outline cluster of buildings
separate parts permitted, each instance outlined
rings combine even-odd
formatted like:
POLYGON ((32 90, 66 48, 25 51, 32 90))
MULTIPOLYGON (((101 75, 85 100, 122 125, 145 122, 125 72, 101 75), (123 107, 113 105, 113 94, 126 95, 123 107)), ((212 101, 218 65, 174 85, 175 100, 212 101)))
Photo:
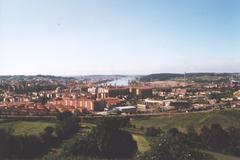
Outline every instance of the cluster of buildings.
POLYGON ((61 79, 54 79, 43 77, 37 78, 33 77, 33 78, 21 80, 8 80, 0 81, 0 114, 5 115, 53 115, 58 112, 62 112, 67 110, 76 113, 91 113, 99 111, 103 111, 105 109, 111 109, 115 107, 120 106, 123 104, 127 97, 132 96, 136 96, 140 98, 147 97, 152 95, 152 87, 136 86, 108 86, 100 84, 96 84, 96 82, 84 83, 80 81, 69 79, 65 80, 61 79))
POLYGON ((124 102, 129 96, 141 98, 147 97, 151 97, 152 95, 152 88, 150 87, 138 86, 131 87, 103 86, 92 86, 87 89, 87 91, 85 94, 81 96, 77 95, 73 96, 66 96, 66 94, 62 93, 62 95, 56 98, 51 99, 48 103, 49 104, 56 106, 58 106, 58 108, 66 108, 73 107, 71 108, 82 112, 91 112, 102 111, 105 109, 103 108, 110 109, 122 105, 124 102))
POLYGON ((41 77, 32 77, 32 78, 20 80, 0 80, 0 115, 54 115, 59 112, 62 112, 67 110, 77 114, 90 113, 112 114, 121 113, 137 113, 162 112, 171 110, 180 111, 202 110, 209 109, 217 109, 225 107, 239 107, 240 105, 240 83, 236 81, 232 81, 231 83, 190 83, 192 84, 178 83, 175 86, 172 81, 171 85, 165 85, 163 81, 159 86, 157 83, 134 83, 127 86, 118 86, 104 85, 95 81, 94 83, 88 82, 88 83, 73 79, 69 79, 41 77), (227 95, 225 92, 226 90, 230 92, 227 95))

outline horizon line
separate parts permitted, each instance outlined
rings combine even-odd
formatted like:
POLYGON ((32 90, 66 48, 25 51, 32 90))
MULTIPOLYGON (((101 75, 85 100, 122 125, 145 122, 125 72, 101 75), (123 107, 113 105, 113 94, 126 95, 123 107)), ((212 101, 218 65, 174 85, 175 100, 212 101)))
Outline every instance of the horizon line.
POLYGON ((63 75, 53 74, 0 74, 0 76, 47 76, 64 77, 73 77, 90 76, 141 76, 145 75, 162 74, 187 74, 196 73, 194 74, 200 73, 204 73, 208 74, 212 73, 219 74, 240 74, 240 72, 206 72, 202 71, 204 72, 163 72, 153 73, 137 74, 120 74, 116 73, 110 74, 79 74, 71 75, 67 75, 61 74, 63 75))

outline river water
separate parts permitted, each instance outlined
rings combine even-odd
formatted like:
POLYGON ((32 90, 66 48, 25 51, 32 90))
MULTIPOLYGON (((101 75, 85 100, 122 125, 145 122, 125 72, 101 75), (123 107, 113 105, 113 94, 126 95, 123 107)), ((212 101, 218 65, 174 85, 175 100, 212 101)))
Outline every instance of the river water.
POLYGON ((136 76, 126 76, 128 77, 124 77, 110 82, 105 83, 108 85, 111 85, 116 86, 114 85, 119 86, 127 86, 129 82, 135 80, 136 78, 136 76))

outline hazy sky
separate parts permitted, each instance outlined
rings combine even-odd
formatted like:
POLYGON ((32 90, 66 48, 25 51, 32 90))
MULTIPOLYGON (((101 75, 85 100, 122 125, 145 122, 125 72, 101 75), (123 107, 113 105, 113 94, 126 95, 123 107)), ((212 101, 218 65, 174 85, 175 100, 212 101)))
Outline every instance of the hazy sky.
POLYGON ((42 74, 65 75, 98 74, 143 74, 163 72, 240 72, 240 0, 0 0, 0 75, 5 74, 42 74))

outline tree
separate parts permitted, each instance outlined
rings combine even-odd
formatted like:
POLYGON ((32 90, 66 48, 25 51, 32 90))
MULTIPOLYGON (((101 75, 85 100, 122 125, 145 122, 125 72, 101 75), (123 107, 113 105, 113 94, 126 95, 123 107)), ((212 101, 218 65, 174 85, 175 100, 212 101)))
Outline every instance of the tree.
POLYGON ((56 116, 58 121, 62 121, 68 118, 73 116, 73 114, 69 111, 66 111, 62 112, 61 114, 61 112, 56 115, 58 116, 56 116))
POLYGON ((11 144, 12 146, 12 150, 11 154, 17 157, 18 158, 31 158, 42 153, 48 149, 44 147, 44 143, 42 139, 39 136, 35 135, 17 135, 19 136, 14 136, 11 144))
POLYGON ((187 133, 185 137, 186 144, 192 147, 198 147, 202 146, 201 141, 200 143, 200 139, 194 127, 192 126, 188 126, 187 129, 187 133))
POLYGON ((159 128, 151 127, 147 128, 146 127, 145 135, 147 136, 154 137, 159 136, 162 132, 163 131, 159 128))
POLYGON ((228 130, 227 131, 230 139, 229 146, 231 147, 228 147, 228 152, 232 153, 237 156, 240 156, 240 128, 230 127, 226 129, 228 130))
POLYGON ((39 97, 35 102, 40 103, 43 105, 44 105, 48 102, 49 98, 45 96, 41 96, 43 97, 39 97))
POLYGON ((8 131, 2 128, 0 128, 0 158, 9 155, 10 151, 10 142, 11 136, 8 131))
POLYGON ((132 135, 126 131, 118 130, 103 130, 95 129, 97 130, 93 130, 93 138, 96 138, 97 147, 100 153, 100 157, 109 158, 129 158, 133 156, 136 153, 137 149, 137 145, 135 141, 133 139, 132 135))
POLYGON ((129 123, 129 119, 115 118, 104 118, 98 122, 96 128, 92 129, 92 131, 83 139, 73 144, 70 148, 70 153, 74 154, 78 154, 86 156, 98 157, 105 158, 116 158, 120 159, 131 158, 136 153, 137 149, 137 144, 133 139, 132 135, 126 131, 120 129, 125 126, 129 123))
POLYGON ((210 135, 210 131, 208 127, 204 125, 201 130, 200 133, 200 138, 202 142, 202 145, 203 143, 205 147, 207 147, 209 142, 210 135))
POLYGON ((45 128, 44 131, 46 134, 51 135, 54 131, 53 127, 49 127, 49 126, 45 128))
POLYGON ((100 153, 100 156, 106 158, 129 158, 133 156, 136 153, 137 149, 137 145, 135 141, 133 139, 132 135, 126 131, 121 130, 121 128, 129 125, 129 119, 125 118, 104 118, 98 123, 96 128, 94 129, 90 135, 93 139, 97 139, 96 140, 97 147, 100 153))
POLYGON ((219 150, 223 150, 228 147, 229 143, 229 137, 226 131, 222 129, 222 127, 218 124, 212 124, 210 129, 209 136, 210 136, 209 139, 209 146, 213 148, 214 149, 219 150))
POLYGON ((74 116, 71 112, 67 111, 65 112, 61 113, 60 112, 57 116, 58 121, 55 129, 56 133, 59 136, 57 137, 63 138, 67 138, 71 136, 76 132, 79 130, 79 119, 76 119, 78 118, 74 116))
POLYGON ((45 131, 41 134, 41 137, 43 140, 45 147, 52 147, 58 144, 60 141, 54 134, 53 136, 54 130, 55 129, 51 127, 47 127, 43 130, 45 131))
POLYGON ((208 146, 208 148, 213 149, 218 151, 222 151, 229 146, 229 136, 227 132, 223 129, 222 128, 219 124, 212 124, 210 128, 209 128, 205 126, 202 128, 200 136, 202 140, 202 142, 206 145, 204 146, 208 146))
POLYGON ((104 118, 97 122, 97 128, 98 128, 111 131, 118 130, 121 128, 131 125, 130 124, 129 118, 121 118, 113 117, 111 118, 104 118))
POLYGON ((70 137, 76 132, 79 130, 79 120, 74 117, 69 117, 63 120, 64 121, 59 121, 57 125, 56 126, 56 132, 58 136, 58 137, 62 138, 66 138, 70 137))

